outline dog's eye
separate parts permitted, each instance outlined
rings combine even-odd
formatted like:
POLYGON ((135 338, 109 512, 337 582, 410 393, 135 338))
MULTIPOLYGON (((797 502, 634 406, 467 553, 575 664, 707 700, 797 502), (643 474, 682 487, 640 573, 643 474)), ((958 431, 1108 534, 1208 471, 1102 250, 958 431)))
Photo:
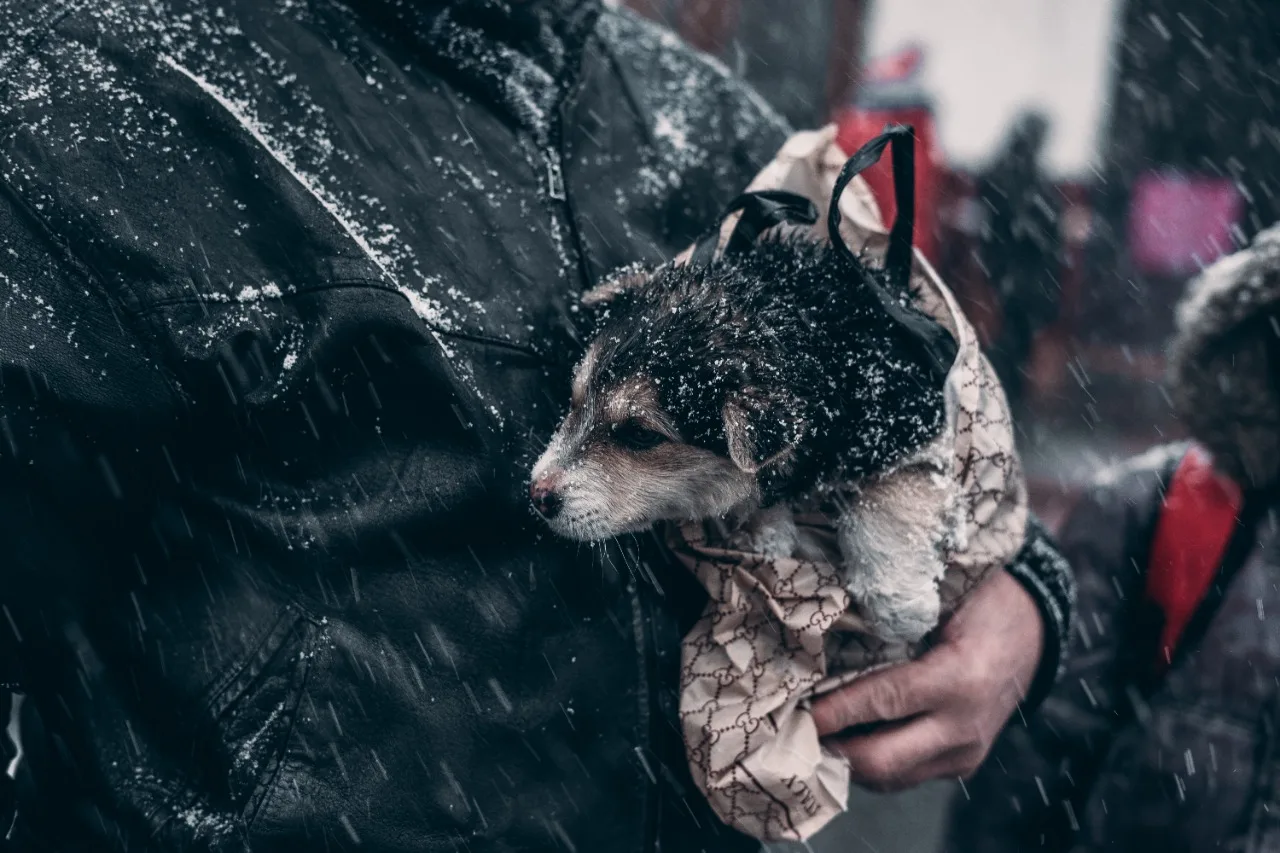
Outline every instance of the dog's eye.
POLYGON ((620 445, 632 450, 644 450, 649 449, 667 441, 667 437, 658 431, 649 428, 635 420, 628 420, 614 426, 613 431, 614 440, 620 445))

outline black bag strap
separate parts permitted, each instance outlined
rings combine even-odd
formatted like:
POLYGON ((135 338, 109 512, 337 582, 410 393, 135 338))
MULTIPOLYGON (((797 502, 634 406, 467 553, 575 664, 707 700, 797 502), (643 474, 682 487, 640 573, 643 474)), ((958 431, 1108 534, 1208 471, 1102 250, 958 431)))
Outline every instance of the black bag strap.
POLYGON ((808 198, 792 192, 779 190, 762 190, 741 194, 729 204, 722 219, 741 209, 742 213, 726 247, 726 253, 747 252, 764 231, 784 223, 811 225, 818 221, 818 209, 808 198))
POLYGON ((855 177, 879 161, 884 149, 891 146, 896 216, 890 231, 884 269, 891 293, 873 276, 867 275, 866 280, 886 311, 919 347, 935 378, 945 379, 955 359, 958 349, 957 343, 946 329, 920 312, 907 309, 897 294, 907 294, 912 265, 915 195, 914 130, 908 125, 888 125, 881 134, 864 144, 844 165, 835 183, 828 213, 828 228, 830 239, 837 252, 857 268, 865 269, 855 252, 845 243, 839 228, 842 219, 839 202, 845 190, 855 177))
MULTIPOLYGON (((917 346, 936 379, 943 381, 952 367, 959 347, 950 333, 939 324, 917 311, 910 310, 895 294, 906 294, 912 268, 915 196, 914 133, 909 125, 890 125, 878 136, 868 142, 846 162, 835 183, 828 213, 828 230, 835 250, 856 268, 865 269, 858 257, 843 240, 839 228, 842 218, 839 208, 839 200, 852 179, 880 160, 885 148, 891 146, 896 213, 890 232, 885 271, 892 293, 873 276, 867 276, 866 281, 888 314, 917 346)), ((726 246, 725 254, 746 251, 765 230, 784 223, 814 224, 818 217, 817 210, 810 200, 798 194, 780 190, 745 192, 730 202, 718 222, 741 209, 742 214, 726 246)), ((690 263, 695 266, 706 266, 714 260, 720 234, 718 227, 703 235, 695 244, 690 263)))
MULTIPOLYGON (((742 193, 729 203, 717 221, 721 222, 738 211, 743 212, 727 243, 725 255, 748 251, 764 231, 781 224, 788 223, 811 225, 818 221, 818 210, 809 199, 796 193, 780 190, 763 190, 742 193)), ((704 234, 696 243, 690 262, 696 266, 705 266, 713 261, 721 233, 718 227, 704 234)))
POLYGON ((885 270, 891 284, 896 288, 905 289, 910 277, 914 228, 915 182, 913 128, 905 125, 889 125, 881 134, 864 144, 844 165, 835 183, 828 213, 828 225, 831 241, 847 259, 857 261, 857 255, 846 245, 838 229, 842 219, 839 203, 844 191, 854 178, 878 162, 885 148, 892 145, 892 162, 896 216, 889 235, 889 245, 885 260, 885 270))

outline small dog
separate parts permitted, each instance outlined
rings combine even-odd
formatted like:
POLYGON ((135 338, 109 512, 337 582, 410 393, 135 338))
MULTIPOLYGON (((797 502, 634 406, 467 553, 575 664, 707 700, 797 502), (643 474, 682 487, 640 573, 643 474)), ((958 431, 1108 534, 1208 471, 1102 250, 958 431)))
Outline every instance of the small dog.
MULTIPOLYGON (((913 456, 942 432, 946 417, 943 384, 953 354, 934 357, 951 336, 911 305, 906 276, 870 267, 840 242, 826 243, 801 230, 783 228, 709 263, 628 270, 583 297, 596 313, 595 333, 574 375, 570 410, 534 468, 529 492, 535 508, 557 534, 589 542, 645 529, 657 523, 722 518, 734 529, 733 547, 770 556, 791 556, 797 542, 792 508, 833 506, 849 590, 869 621, 883 637, 917 641, 935 626, 940 612, 937 588, 954 482, 938 465, 913 464, 913 456)), ((838 210, 833 199, 829 233, 838 234, 838 210)), ((893 229, 901 244, 901 216, 893 229)))

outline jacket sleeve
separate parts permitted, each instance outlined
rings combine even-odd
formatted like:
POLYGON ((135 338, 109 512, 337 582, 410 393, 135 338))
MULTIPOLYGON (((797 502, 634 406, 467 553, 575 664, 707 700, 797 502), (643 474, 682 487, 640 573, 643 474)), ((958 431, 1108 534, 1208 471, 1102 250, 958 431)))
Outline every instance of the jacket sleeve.
POLYGON ((1140 629, 1143 570, 1166 482, 1181 451, 1172 447, 1103 475, 1081 498, 1068 517, 1061 535, 1062 554, 1074 570, 1078 589, 1078 609, 1061 678, 1035 715, 1024 713, 1004 732, 988 759, 967 788, 952 817, 952 849, 960 853, 1010 853, 1021 850, 1071 850, 1082 807, 1116 731, 1132 713, 1130 675, 1134 672, 1133 635, 1140 629))
POLYGON ((1044 525, 1034 516, 1029 516, 1026 539, 1014 561, 1007 566, 1007 571, 1020 582, 1035 601, 1044 624, 1044 650, 1035 678, 1022 705, 1022 710, 1025 715, 1038 708, 1063 673, 1067 659, 1068 644, 1072 632, 1077 596, 1076 582, 1071 565, 1044 525))

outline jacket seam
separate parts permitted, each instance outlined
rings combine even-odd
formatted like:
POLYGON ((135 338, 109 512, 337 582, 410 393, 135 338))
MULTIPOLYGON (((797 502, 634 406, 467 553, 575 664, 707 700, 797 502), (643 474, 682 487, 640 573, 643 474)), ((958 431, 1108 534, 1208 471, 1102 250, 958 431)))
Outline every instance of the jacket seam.
MULTIPOLYGON (((530 346, 483 333, 449 328, 423 319, 423 324, 437 334, 449 338, 503 348, 524 355, 541 362, 551 363, 549 359, 530 346)), ((358 278, 338 279, 283 294, 278 301, 330 290, 351 289, 369 289, 382 291, 409 301, 400 291, 376 279, 358 278)), ((218 304, 239 304, 234 302, 224 303, 218 300, 194 296, 173 296, 149 302, 133 311, 137 315, 144 316, 164 308, 179 306, 218 304)))
MULTIPOLYGON (((395 293, 399 292, 376 279, 356 276, 334 278, 317 285, 308 286, 304 289, 286 292, 278 300, 296 296, 302 296, 315 292, 333 289, 354 288, 373 288, 395 293)), ((134 310, 138 314, 147 314, 162 308, 187 305, 228 304, 251 304, 240 303, 233 299, 223 299, 216 296, 187 295, 165 297, 148 301, 134 310)))
MULTIPOLYGON (((293 696, 288 724, 283 730, 280 744, 274 751, 274 765, 269 773, 260 780, 254 793, 249 799, 250 812, 244 816, 246 834, 250 831, 258 818, 267 807, 279 789, 280 776, 283 772, 290 741, 297 726, 299 708, 312 672, 311 655, 315 647, 314 631, 308 630, 304 645, 307 654, 302 673, 293 696), (258 801, 256 806, 251 806, 255 797, 258 801)), ((309 620, 304 620, 306 625, 313 625, 309 620)))
MULTIPOLYGON (((647 144, 652 146, 655 142, 652 129, 648 121, 648 114, 642 105, 641 99, 636 91, 629 74, 613 45, 597 32, 596 43, 612 68, 622 87, 625 99, 634 112, 642 136, 647 144)), ((606 11, 605 15, 615 15, 619 17, 627 17, 630 13, 624 10, 617 12, 606 11)))
POLYGON ((94 286, 114 305, 124 312, 134 313, 126 302, 104 285, 106 278, 100 274, 93 265, 75 253, 68 242, 52 226, 48 219, 35 210, 24 195, 9 181, 0 176, 0 194, 7 195, 23 217, 29 219, 34 227, 30 228, 39 242, 46 242, 53 248, 49 253, 53 260, 70 267, 72 272, 94 286))
MULTIPOLYGON (((278 649, 269 648, 273 645, 281 645, 286 641, 288 633, 293 630, 304 618, 291 606, 285 605, 280 611, 269 627, 256 637, 252 647, 238 660, 229 665, 226 671, 213 682, 207 694, 205 704, 212 711, 220 715, 224 709, 217 708, 222 698, 243 675, 251 669, 255 660, 266 651, 268 662, 278 649), (273 644, 273 639, 277 636, 281 637, 279 644, 273 644)), ((234 703, 234 697, 229 704, 234 703)))
MULTIPOLYGON (((555 156, 559 159, 562 175, 570 153, 570 142, 566 133, 568 121, 586 84, 585 76, 588 57, 593 48, 597 47, 600 41, 597 25, 588 36, 579 56, 572 83, 563 96, 557 110, 556 138, 554 145, 555 156)), ((577 259, 577 268, 584 288, 592 288, 593 282, 589 267, 590 263, 572 191, 565 180, 563 188, 564 218, 569 229, 577 259)))

